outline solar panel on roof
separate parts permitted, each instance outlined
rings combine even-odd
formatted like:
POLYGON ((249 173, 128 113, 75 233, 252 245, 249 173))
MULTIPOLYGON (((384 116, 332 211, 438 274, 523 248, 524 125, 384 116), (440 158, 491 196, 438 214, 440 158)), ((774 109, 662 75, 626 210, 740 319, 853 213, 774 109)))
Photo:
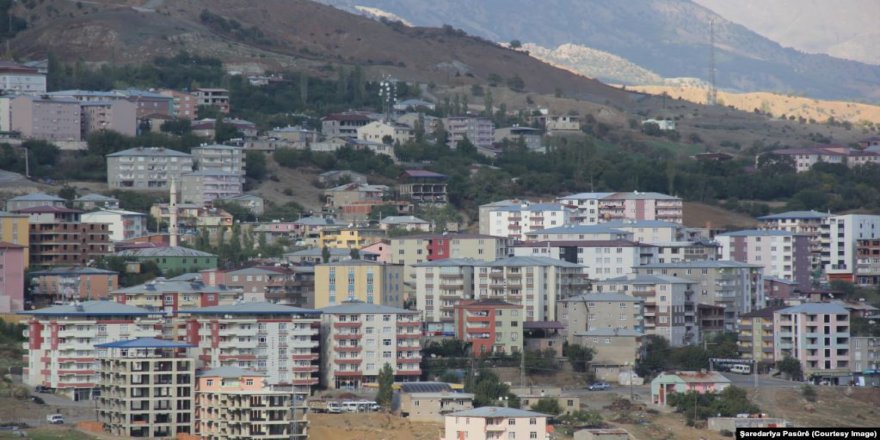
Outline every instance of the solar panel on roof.
POLYGON ((438 382, 412 382, 410 383, 405 383, 401 384, 401 391, 407 393, 416 393, 439 392, 447 392, 452 390, 448 383, 438 382))

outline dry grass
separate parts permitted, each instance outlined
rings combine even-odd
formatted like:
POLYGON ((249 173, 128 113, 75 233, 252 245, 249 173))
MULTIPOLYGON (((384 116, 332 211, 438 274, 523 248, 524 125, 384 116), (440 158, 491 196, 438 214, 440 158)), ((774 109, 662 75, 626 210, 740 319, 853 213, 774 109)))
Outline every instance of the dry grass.
POLYGON ((442 427, 439 423, 412 422, 400 417, 383 413, 373 413, 371 414, 313 414, 309 415, 310 426, 309 431, 310 437, 314 439, 353 440, 434 440, 438 438, 442 427))
POLYGON ((720 207, 708 205, 696 202, 684 202, 684 220, 685 226, 701 228, 705 227, 718 228, 730 227, 740 229, 754 227, 759 223, 754 219, 746 215, 730 211, 720 207))

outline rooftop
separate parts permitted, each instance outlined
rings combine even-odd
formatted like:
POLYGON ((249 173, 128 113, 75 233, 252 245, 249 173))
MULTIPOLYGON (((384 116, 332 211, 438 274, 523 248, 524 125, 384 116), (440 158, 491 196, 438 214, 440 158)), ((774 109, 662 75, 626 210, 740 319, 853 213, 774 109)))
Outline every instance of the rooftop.
POLYGON ((105 155, 108 157, 131 157, 142 156, 165 157, 191 157, 191 155, 183 152, 162 147, 137 147, 105 155))
POLYGON ((527 417, 531 418, 536 417, 549 417, 548 415, 536 412, 506 407, 497 407, 486 406, 449 414, 448 416, 459 417, 470 417, 493 418, 518 418, 527 417))
POLYGON ((730 381, 719 372, 711 371, 707 372, 699 371, 676 371, 674 372, 662 372, 655 380, 661 379, 665 376, 675 376, 685 382, 694 383, 704 383, 708 382, 715 383, 730 383, 730 381))
POLYGON ((478 266, 495 267, 516 267, 539 266, 549 266, 575 268, 582 268, 585 266, 553 258, 533 256, 513 256, 515 257, 510 257, 498 259, 480 264, 478 266))
POLYGON ((611 240, 557 240, 535 241, 527 241, 519 243, 514 247, 585 247, 640 247, 653 246, 653 244, 647 244, 629 240, 619 239, 611 240))
POLYGON ((392 225, 397 224, 429 224, 429 222, 420 218, 411 215, 409 216, 388 216, 382 219, 379 223, 392 225))
POLYGON ((202 145, 195 147, 190 150, 193 152, 207 150, 218 150, 239 151, 243 151, 245 147, 234 146, 219 144, 212 144, 208 145, 202 145))
POLYGON ((759 318, 772 319, 775 312, 789 307, 784 305, 779 306, 773 306, 764 308, 740 315, 740 318, 759 318))
POLYGON ((581 200, 602 199, 611 195, 615 193, 603 192, 584 192, 561 197, 559 199, 568 200, 581 200))
POLYGON ((50 195, 42 192, 36 192, 11 198, 9 201, 31 201, 44 202, 48 201, 57 202, 66 202, 66 200, 60 197, 54 195, 50 195))
POLYGON ((100 194, 96 193, 91 193, 86 195, 81 196, 75 199, 75 201, 92 201, 101 202, 114 201, 118 201, 118 199, 100 194))
POLYGON ((409 310, 388 306, 366 303, 359 301, 347 301, 339 305, 330 306, 320 309, 320 312, 327 314, 417 314, 417 311, 409 310))
POLYGON ((805 303, 799 305, 781 309, 776 311, 775 313, 784 314, 794 314, 798 313, 815 314, 849 314, 849 310, 837 303, 805 303))
MULTIPOLYGON (((309 248, 307 249, 301 250, 284 254, 285 257, 322 257, 323 248, 309 248)), ((349 249, 327 248, 331 256, 350 256, 351 252, 349 249)))
POLYGON ((440 178, 445 179, 449 176, 442 174, 426 170, 416 169, 411 170, 406 170, 403 172, 403 176, 421 178, 440 178))
POLYGON ((211 315, 217 314, 232 315, 317 315, 322 312, 312 309, 308 309, 266 302, 239 302, 235 304, 180 310, 180 313, 211 315))
POLYGON ((663 275, 650 275, 642 274, 640 275, 635 275, 625 276, 607 279, 602 283, 629 284, 694 284, 695 281, 673 276, 663 275))
POLYGON ((616 220, 603 223, 603 226, 614 228, 671 228, 680 229, 684 227, 680 224, 659 220, 616 220))
POLYGON ((807 220, 812 219, 819 220, 831 216, 831 214, 818 212, 814 210, 808 211, 790 211, 759 217, 756 219, 765 221, 768 220, 795 219, 805 219, 807 220))
POLYGON ((562 299, 559 301, 566 302, 643 302, 643 298, 617 293, 603 293, 590 293, 562 299))
POLYGON ((603 198, 607 200, 643 200, 647 199, 670 200, 679 200, 679 198, 665 194, 654 192, 642 192, 636 191, 634 192, 623 192, 613 193, 603 198))
POLYGON ((723 233, 719 236, 742 237, 759 236, 763 237, 768 236, 792 236, 797 234, 788 231, 774 230, 770 230, 753 229, 749 230, 743 230, 723 233))
POLYGON ((441 382, 403 382, 400 387, 400 391, 406 393, 432 393, 447 392, 451 391, 451 387, 449 383, 441 382))
POLYGON ((147 338, 138 338, 130 340, 123 340, 107 343, 99 344, 95 344, 95 347, 100 348, 136 349, 137 348, 189 348, 193 347, 192 345, 173 341, 146 337, 147 338))
POLYGON ((614 228, 602 225, 571 225, 567 226, 563 226, 532 231, 525 235, 552 234, 608 234, 625 235, 630 234, 629 232, 614 228))
POLYGON ((443 259, 429 261, 421 263, 413 264, 412 267, 449 267, 468 266, 473 267, 485 263, 485 261, 471 258, 449 258, 443 259))
POLYGON ((523 212, 546 211, 561 211, 567 209, 564 205, 556 203, 536 203, 534 204, 522 204, 501 206, 492 210, 496 212, 523 212))
POLYGON ((112 301, 86 301, 78 304, 55 305, 41 309, 22 312, 18 312, 23 315, 42 316, 142 316, 153 315, 156 313, 138 307, 122 304, 112 301))
POLYGON ((115 253, 118 256, 140 258, 167 257, 217 257, 213 254, 180 246, 175 247, 161 247, 153 248, 131 249, 115 253))
POLYGON ((140 293, 158 295, 165 293, 218 293, 235 292, 224 286, 213 286, 205 284, 201 281, 176 281, 168 280, 160 277, 139 285, 119 289, 112 292, 114 294, 127 294, 140 293))
POLYGON ((34 214, 47 213, 81 213, 84 211, 62 207, 43 205, 45 206, 40 206, 25 208, 12 211, 18 213, 34 214))
POLYGON ((66 266, 64 267, 53 267, 42 270, 29 272, 29 275, 35 276, 52 275, 116 275, 118 272, 90 267, 66 266))
POLYGON ((719 269, 724 268, 753 268, 764 267, 759 265, 751 264, 730 260, 695 260, 691 261, 668 263, 652 263, 639 266, 639 268, 654 268, 661 269, 665 268, 674 269, 701 268, 715 268, 719 269))

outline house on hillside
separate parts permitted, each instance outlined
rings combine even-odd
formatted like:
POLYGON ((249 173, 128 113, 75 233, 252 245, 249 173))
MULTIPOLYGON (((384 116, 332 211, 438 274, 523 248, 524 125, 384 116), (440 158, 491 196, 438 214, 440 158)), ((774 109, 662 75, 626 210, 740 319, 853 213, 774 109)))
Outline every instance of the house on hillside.
POLYGON ((731 381, 718 372, 694 371, 678 371, 676 372, 664 372, 651 381, 651 403, 660 406, 666 406, 668 403, 669 394, 680 393, 696 392, 701 394, 710 393, 717 393, 722 391, 731 385, 731 381))

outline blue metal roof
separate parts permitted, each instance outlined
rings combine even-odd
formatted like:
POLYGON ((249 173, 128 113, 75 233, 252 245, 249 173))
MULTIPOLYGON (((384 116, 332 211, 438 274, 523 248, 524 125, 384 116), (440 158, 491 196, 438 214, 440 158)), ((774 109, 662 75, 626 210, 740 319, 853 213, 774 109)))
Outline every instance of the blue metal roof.
POLYGON ((122 349, 127 348, 189 348, 194 347, 193 345, 167 340, 152 338, 146 337, 148 338, 138 338, 130 340, 124 340, 100 344, 95 344, 95 348, 118 348, 122 349))
POLYGON ((814 210, 808 211, 791 211, 759 217, 758 220, 769 220, 792 219, 823 219, 831 216, 831 214, 818 212, 814 210))
POLYGON ((265 302, 244 302, 241 303, 200 308, 178 310, 182 314, 214 314, 247 315, 284 315, 307 314, 321 314, 321 311, 265 302))

